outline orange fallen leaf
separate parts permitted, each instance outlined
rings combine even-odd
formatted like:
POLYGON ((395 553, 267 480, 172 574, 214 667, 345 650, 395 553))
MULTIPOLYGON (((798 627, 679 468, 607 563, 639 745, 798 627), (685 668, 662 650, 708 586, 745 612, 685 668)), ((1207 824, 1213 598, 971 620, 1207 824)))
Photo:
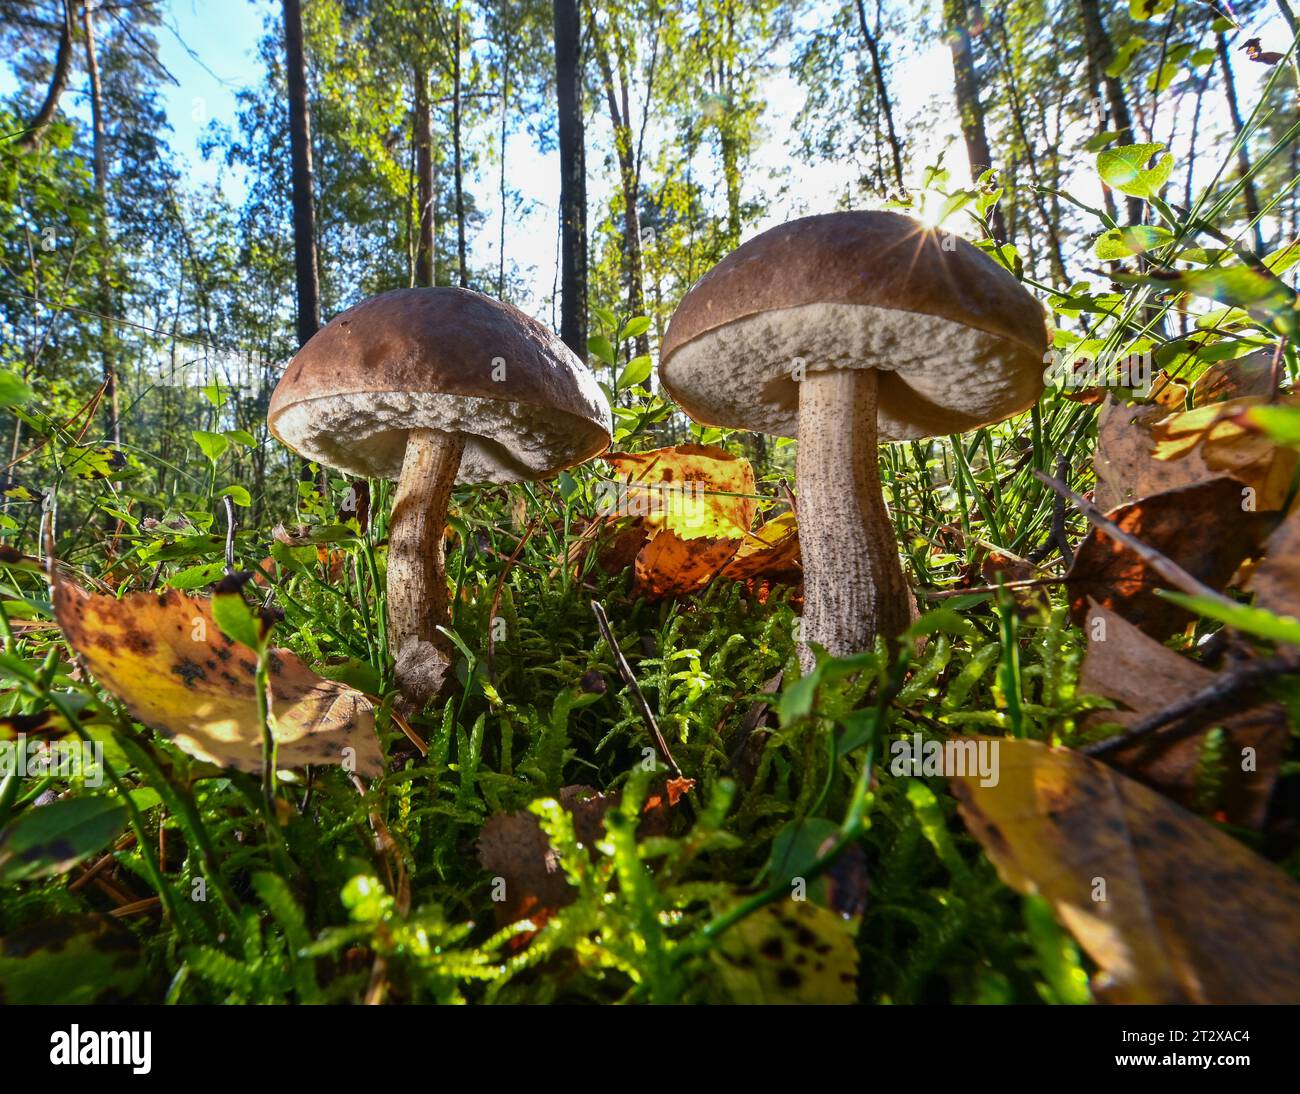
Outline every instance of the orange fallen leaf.
POLYGON ((1213 363, 1197 378, 1192 391, 1193 408, 1224 402, 1244 396, 1268 397, 1275 389, 1271 352, 1256 352, 1243 357, 1213 363))
MULTIPOLYGON (((161 594, 133 593, 122 598, 93 594, 68 581, 57 580, 54 599, 56 617, 66 637, 102 686, 118 697, 136 720, 169 738, 186 753, 207 762, 252 773, 262 770, 261 730, 255 689, 256 653, 224 635, 214 620, 210 601, 170 590, 161 594)), ((313 673, 291 650, 271 649, 268 691, 279 765, 285 769, 311 764, 339 764, 371 778, 382 772, 383 758, 375 730, 373 705, 362 693, 313 673)))
MULTIPOLYGON (((1222 589, 1276 517, 1243 510, 1243 486, 1234 478, 1220 477, 1161 493, 1127 504, 1109 514, 1113 523, 1172 560, 1208 586, 1222 589)), ((1086 618, 1090 598, 1123 616, 1153 638, 1162 639, 1185 626, 1192 615, 1154 592, 1168 585, 1130 549, 1094 527, 1081 544, 1067 577, 1073 618, 1081 626, 1086 618)))
MULTIPOLYGON (((1262 827, 1289 735, 1285 713, 1278 704, 1260 695, 1242 697, 1233 711, 1207 724, 1198 733, 1171 739, 1156 732, 1108 754, 1105 761, 1143 783, 1158 790, 1190 810, 1197 812, 1202 743, 1210 729, 1219 725, 1227 736, 1217 804, 1229 822, 1262 827)), ((1079 689, 1115 701, 1121 709, 1095 712, 1085 717, 1085 727, 1110 723, 1127 727, 1213 684, 1215 673, 1153 640, 1119 616, 1092 602, 1085 630, 1089 641, 1079 680, 1079 689)))
POLYGON ((688 541, 666 528, 656 533, 636 556, 632 593, 653 600, 686 596, 701 590, 718 575, 735 553, 740 543, 739 539, 699 539, 688 541))
POLYGON ((1097 994, 1110 1003, 1300 1003, 1300 884, 1234 839, 1107 766, 1081 754, 1029 740, 997 739, 997 783, 981 787, 979 774, 949 779, 963 818, 1008 886, 1020 893, 1039 893, 1102 971, 1097 994))
POLYGON ((795 514, 788 511, 769 521, 758 529, 748 533, 729 562, 723 568, 720 577, 728 580, 747 581, 760 577, 783 578, 792 583, 799 581, 802 572, 799 543, 795 514))

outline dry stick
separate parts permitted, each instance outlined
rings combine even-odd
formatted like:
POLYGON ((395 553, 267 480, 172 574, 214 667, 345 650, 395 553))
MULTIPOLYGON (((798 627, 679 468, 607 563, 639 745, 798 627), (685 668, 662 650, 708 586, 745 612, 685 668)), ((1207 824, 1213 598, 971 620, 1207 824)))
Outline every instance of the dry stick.
POLYGON ((1209 599, 1225 607, 1236 609, 1238 604, 1202 582, 1169 558, 1122 529, 1106 517, 1090 502, 1055 479, 1036 469, 1034 475, 1051 489, 1074 503, 1088 520, 1106 535, 1132 550, 1147 566, 1171 585, 1192 596, 1209 599))
POLYGON ((1042 587, 1049 587, 1066 583, 1065 577, 1049 577, 1038 579, 1027 579, 1003 582, 999 585, 988 585, 984 586, 941 590, 935 589, 920 589, 920 594, 928 600, 942 600, 970 595, 996 593, 1001 589, 1012 590, 1042 587))
POLYGON ((230 496, 226 494, 223 498, 226 519, 225 556, 224 572, 225 576, 231 576, 235 573, 234 546, 235 518, 233 502, 230 496))
POLYGON ((637 681, 612 632, 605 611, 599 601, 592 599, 591 606, 602 637, 610 648, 620 675, 633 696, 640 713, 660 751, 676 778, 684 778, 660 730, 655 717, 639 686, 637 681))
MULTIPOLYGON (((1053 509, 1052 532, 1051 540, 1057 547, 1067 568, 1073 565, 1074 555, 1069 545, 1066 530, 1065 497, 1058 494, 1053 509)), ((1058 480, 1065 484, 1069 468, 1069 461, 1062 456, 1058 461, 1055 469, 1058 480)))
POLYGON ((1202 689, 1138 721, 1120 735, 1080 749, 1087 755, 1100 756, 1125 747, 1135 740, 1145 737, 1177 722, 1183 723, 1160 735, 1160 741, 1175 740, 1195 732, 1214 716, 1219 706, 1260 681, 1275 676, 1300 672, 1300 657, 1283 655, 1255 661, 1221 676, 1202 689))

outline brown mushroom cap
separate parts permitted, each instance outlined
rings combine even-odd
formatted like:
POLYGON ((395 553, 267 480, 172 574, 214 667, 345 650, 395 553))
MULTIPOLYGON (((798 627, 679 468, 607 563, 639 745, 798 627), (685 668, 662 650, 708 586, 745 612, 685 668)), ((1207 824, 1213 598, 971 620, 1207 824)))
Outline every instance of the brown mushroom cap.
POLYGON ((510 482, 535 479, 583 461, 606 449, 611 439, 611 411, 591 372, 551 331, 510 305, 468 290, 441 287, 396 290, 371 298, 341 313, 316 333, 293 359, 272 395, 267 420, 272 434, 305 457, 356 476, 399 478, 409 429, 430 429, 465 435, 465 448, 458 475, 459 482, 510 482))
POLYGON ((843 212, 802 218, 766 231, 733 251, 691 288, 673 316, 661 350, 660 375, 665 387, 691 417, 705 424, 798 436, 798 386, 791 373, 796 359, 803 359, 805 372, 872 367, 879 371, 879 436, 882 441, 905 440, 977 428, 1024 411, 1041 396, 1049 335, 1043 308, 1010 273, 968 242, 891 212, 843 212))

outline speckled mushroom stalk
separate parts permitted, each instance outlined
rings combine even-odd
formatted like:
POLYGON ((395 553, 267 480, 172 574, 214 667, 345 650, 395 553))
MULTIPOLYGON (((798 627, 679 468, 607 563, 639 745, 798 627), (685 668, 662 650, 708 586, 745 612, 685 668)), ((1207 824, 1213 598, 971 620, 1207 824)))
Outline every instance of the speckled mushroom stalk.
POLYGON ((461 463, 465 445, 464 435, 419 428, 410 430, 390 517, 387 579, 388 639, 403 697, 416 708, 429 701, 441 680, 440 664, 445 664, 449 644, 436 628, 449 624, 444 535, 450 498, 461 463))
POLYGON ((872 648, 877 636, 895 637, 909 626, 911 611, 910 592, 901 567, 891 520, 882 496, 878 467, 877 436, 878 372, 869 369, 810 372, 799 383, 797 479, 799 535, 805 586, 805 601, 799 655, 805 674, 816 662, 809 643, 816 643, 839 657, 872 648))

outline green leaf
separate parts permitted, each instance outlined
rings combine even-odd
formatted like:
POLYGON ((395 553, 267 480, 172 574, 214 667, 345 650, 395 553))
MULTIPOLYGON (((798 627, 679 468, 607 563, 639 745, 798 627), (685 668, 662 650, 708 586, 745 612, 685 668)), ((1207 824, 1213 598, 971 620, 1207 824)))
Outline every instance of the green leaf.
POLYGON ((1135 197, 1148 198, 1155 195, 1167 181, 1173 169, 1174 161, 1171 154, 1160 155, 1164 150, 1164 145, 1151 143, 1130 145, 1099 152, 1097 159, 1097 169, 1103 181, 1113 188, 1135 197), (1145 166, 1154 156, 1157 161, 1150 167, 1145 166))
POLYGON ((1278 615, 1265 609, 1241 604, 1229 604, 1210 597, 1194 596, 1158 588, 1157 593, 1192 612, 1224 623, 1237 629, 1267 640, 1300 646, 1300 621, 1292 617, 1278 615))
POLYGON ((112 798, 101 796, 63 798, 47 805, 32 807, 25 811, 0 834, 0 880, 7 883, 63 873, 84 858, 100 850, 122 832, 126 821, 126 811, 121 803, 112 798))
POLYGON ((588 338, 588 348, 590 352, 606 365, 612 368, 616 361, 616 352, 610 340, 604 335, 596 335, 588 338))
POLYGON ((624 369, 619 378, 619 386, 624 388, 643 383, 649 377, 652 370, 652 361, 649 355, 640 355, 633 358, 624 369))
POLYGON ((628 320, 619 335, 619 341, 638 337, 650 329, 651 321, 648 316, 637 316, 628 320))
POLYGON ((591 312, 599 321, 606 330, 612 331, 617 328, 617 318, 613 311, 604 308, 592 306, 591 312))
POLYGON ((795 878, 804 877, 809 869, 818 858, 821 847, 836 837, 840 826, 827 818, 811 817, 790 822, 779 831, 773 841, 771 854, 766 867, 766 872, 774 883, 790 884, 795 878))
POLYGON ((147 968, 141 959, 139 942, 129 929, 105 916, 90 915, 43 918, 10 932, 0 939, 0 996, 10 1005, 67 1005, 114 1004, 130 999, 146 976, 147 968))
POLYGON ((247 508, 251 506, 251 497, 248 491, 245 487, 236 484, 228 486, 223 489, 218 493, 218 497, 230 496, 236 505, 247 508))
POLYGON ((205 456, 215 465, 221 457, 230 447, 230 439, 224 434, 198 430, 194 430, 191 436, 205 456))
POLYGON ((241 592, 243 581, 236 576, 225 579, 214 591, 212 602, 213 617, 221 631, 230 638, 260 653, 264 648, 271 629, 268 619, 245 601, 241 592))
POLYGON ((1121 76, 1130 66, 1137 53, 1148 44, 1144 39, 1135 35, 1129 37, 1118 50, 1115 57, 1105 70, 1106 74, 1113 77, 1121 76))
POLYGON ((1249 408, 1245 413, 1246 420, 1253 426, 1264 432, 1277 444, 1300 449, 1300 407, 1273 405, 1262 405, 1249 408))
POLYGON ((1182 292, 1213 299, 1242 310, 1261 323, 1271 326, 1279 333, 1293 337, 1300 332, 1300 312, 1296 295, 1284 282, 1250 267, 1240 264, 1203 269, 1155 272, 1144 275, 1114 273, 1114 280, 1122 284, 1150 284, 1169 292, 1182 292))
POLYGON ((34 398, 34 392, 19 375, 7 369, 0 369, 0 406, 13 406, 23 404, 34 398))
POLYGON ((204 386, 201 390, 209 402, 218 410, 230 399, 231 389, 217 381, 215 381, 204 386))
POLYGON ((230 439, 232 442, 247 448, 255 448, 257 445, 257 440, 248 431, 241 429, 225 430, 223 435, 230 439))
POLYGON ((1100 260, 1119 260, 1143 253, 1172 242, 1174 236, 1169 230, 1156 226, 1139 225, 1108 230, 1103 233, 1096 242, 1094 252, 1100 260))
POLYGON ((1136 21, 1143 21, 1152 19, 1164 14, 1172 8, 1174 0, 1129 0, 1130 17, 1136 21))
POLYGON ((184 591, 202 588, 212 584, 222 577, 224 570, 224 562, 213 562, 192 566, 182 570, 168 579, 166 583, 169 587, 184 591))
POLYGON ((1281 275, 1300 262, 1300 239, 1295 239, 1261 259, 1265 266, 1274 274, 1281 275))
POLYGON ((82 481, 92 481, 110 479, 127 467, 127 460, 125 454, 112 446, 78 446, 67 450, 63 457, 63 467, 65 472, 82 481))

